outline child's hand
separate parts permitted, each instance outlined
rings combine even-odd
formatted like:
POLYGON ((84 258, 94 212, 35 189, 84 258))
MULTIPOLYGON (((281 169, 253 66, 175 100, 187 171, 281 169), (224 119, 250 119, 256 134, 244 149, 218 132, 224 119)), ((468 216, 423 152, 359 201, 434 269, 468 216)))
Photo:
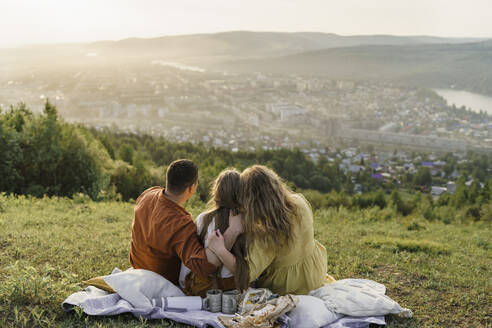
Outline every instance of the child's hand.
POLYGON ((220 231, 221 230, 216 230, 209 235, 207 240, 208 244, 208 248, 216 254, 218 254, 225 250, 224 238, 220 231))

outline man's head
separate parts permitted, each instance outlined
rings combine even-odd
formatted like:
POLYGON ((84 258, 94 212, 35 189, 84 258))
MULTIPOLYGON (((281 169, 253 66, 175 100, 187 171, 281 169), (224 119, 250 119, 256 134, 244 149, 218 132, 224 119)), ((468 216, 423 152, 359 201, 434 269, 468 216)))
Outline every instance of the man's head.
POLYGON ((178 196, 186 194, 188 198, 192 196, 196 190, 198 179, 198 168, 194 162, 190 160, 186 159, 180 159, 175 161, 174 161, 168 166, 166 174, 166 191, 178 196))

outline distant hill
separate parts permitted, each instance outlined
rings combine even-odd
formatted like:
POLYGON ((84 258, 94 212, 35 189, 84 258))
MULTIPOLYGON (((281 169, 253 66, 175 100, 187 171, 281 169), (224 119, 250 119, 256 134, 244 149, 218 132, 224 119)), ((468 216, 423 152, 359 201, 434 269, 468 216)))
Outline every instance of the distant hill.
POLYGON ((267 73, 300 74, 310 74, 328 76, 341 79, 385 79, 432 87, 443 87, 451 85, 462 86, 471 86, 467 88, 483 93, 492 94, 492 40, 480 42, 457 44, 368 45, 326 49, 279 57, 255 60, 232 61, 219 64, 213 68, 235 72, 247 72, 258 71, 267 73))
POLYGON ((380 35, 354 36, 342 36, 330 33, 303 32, 293 33, 271 32, 232 31, 212 34, 201 34, 177 36, 167 36, 147 39, 141 38, 133 38, 116 41, 105 41, 88 44, 86 48, 96 51, 109 53, 142 54, 152 54, 164 56, 182 56, 196 58, 210 56, 245 58, 285 55, 338 47, 349 47, 363 45, 403 45, 433 43, 456 43, 480 41, 484 39, 445 38, 421 36, 402 36, 380 35))
POLYGON ((343 47, 351 47, 365 45, 401 45, 434 44, 451 44, 467 42, 479 42, 485 39, 473 38, 446 38, 427 36, 402 36, 380 35, 345 36, 330 33, 306 32, 287 33, 283 32, 266 32, 232 31, 212 34, 199 34, 157 37, 158 38, 130 38, 117 41, 101 41, 89 43, 34 45, 11 49, 0 49, 0 62, 5 63, 7 58, 12 59, 17 63, 34 61, 45 58, 69 61, 74 58, 79 58, 89 53, 97 54, 107 60, 126 58, 147 58, 172 59, 182 62, 198 64, 205 62, 218 62, 227 60, 258 59, 296 54, 318 50, 343 47))
POLYGON ((28 46, 15 49, 0 49, 0 72, 4 79, 12 78, 21 73, 30 74, 32 68, 53 71, 63 67, 78 67, 100 65, 125 65, 140 64, 153 59, 162 59, 214 69, 235 72, 245 72, 258 71, 276 73, 320 74, 336 78, 357 79, 378 78, 396 80, 417 85, 444 87, 454 84, 465 89, 492 94, 491 41, 475 38, 444 38, 428 36, 402 36, 380 35, 344 36, 328 33, 304 32, 290 33, 270 32, 232 31, 212 34, 200 34, 151 38, 132 38, 116 41, 103 41, 81 44, 39 45, 28 46))

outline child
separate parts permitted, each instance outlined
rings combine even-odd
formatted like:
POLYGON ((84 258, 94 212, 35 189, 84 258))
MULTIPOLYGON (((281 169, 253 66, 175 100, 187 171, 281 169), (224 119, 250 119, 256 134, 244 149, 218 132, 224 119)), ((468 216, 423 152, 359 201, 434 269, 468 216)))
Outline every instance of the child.
MULTIPOLYGON (((238 200, 239 182, 240 175, 238 171, 232 169, 228 169, 221 172, 215 181, 210 193, 211 198, 209 202, 210 209, 197 217, 196 222, 198 235, 207 248, 207 237, 217 229, 222 233, 229 227, 229 217, 231 210, 236 216, 239 206, 238 200)), ((249 269, 245 258, 247 254, 246 241, 244 234, 240 234, 237 238, 230 252, 236 256, 234 275, 224 265, 216 274, 209 276, 202 276, 192 272, 182 263, 179 281, 180 285, 188 295, 199 295, 204 297, 207 290, 219 288, 225 291, 236 289, 244 290, 248 288, 249 282, 249 269)))

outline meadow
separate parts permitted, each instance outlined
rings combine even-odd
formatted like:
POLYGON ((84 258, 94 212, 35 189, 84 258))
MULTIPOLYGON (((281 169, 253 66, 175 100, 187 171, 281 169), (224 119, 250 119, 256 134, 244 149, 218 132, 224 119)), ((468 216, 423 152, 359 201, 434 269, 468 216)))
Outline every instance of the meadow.
MULTIPOLYGON (((415 214, 403 217, 390 207, 382 209, 374 207, 361 210, 331 207, 315 211, 315 237, 327 247, 329 273, 337 279, 353 277, 370 279, 386 284, 388 295, 405 307, 412 309, 415 315, 411 320, 387 315, 388 327, 492 327, 491 272, 492 274, 491 221, 429 221, 415 214)), ((76 195, 72 198, 55 197, 35 198, 23 196, 7 196, 0 193, 0 327, 145 327, 149 326, 182 327, 178 324, 164 320, 154 321, 143 321, 128 315, 113 317, 90 317, 79 311, 64 313, 59 305, 67 296, 82 289, 81 281, 100 275, 109 274, 114 267, 129 268, 128 254, 133 207, 132 202, 94 202, 84 195, 76 195)), ((204 204, 196 199, 187 206, 194 216, 204 209, 204 204)))

